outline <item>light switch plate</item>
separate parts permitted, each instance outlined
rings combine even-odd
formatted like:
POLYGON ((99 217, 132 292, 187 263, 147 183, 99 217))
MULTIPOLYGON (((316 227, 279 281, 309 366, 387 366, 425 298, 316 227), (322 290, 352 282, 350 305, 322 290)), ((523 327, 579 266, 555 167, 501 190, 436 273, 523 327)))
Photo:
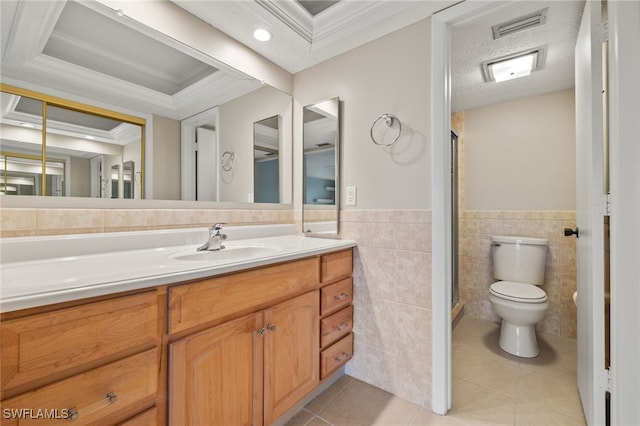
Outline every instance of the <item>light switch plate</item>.
POLYGON ((355 186, 347 186, 346 189, 346 198, 345 205, 348 206, 355 206, 357 203, 357 187, 355 186))

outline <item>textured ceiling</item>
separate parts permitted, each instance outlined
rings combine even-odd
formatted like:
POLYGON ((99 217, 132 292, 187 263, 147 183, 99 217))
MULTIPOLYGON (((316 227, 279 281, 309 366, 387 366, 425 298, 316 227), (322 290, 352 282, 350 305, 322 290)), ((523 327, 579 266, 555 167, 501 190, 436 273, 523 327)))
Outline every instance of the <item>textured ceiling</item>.
POLYGON ((488 104, 497 103, 574 87, 574 49, 585 1, 519 1, 505 4, 486 13, 453 27, 451 67, 452 71, 452 112, 475 108, 488 104), (546 46, 546 58, 544 68, 531 74, 530 76, 498 83, 484 81, 482 70, 482 62, 541 46, 546 46), (547 23, 494 40, 491 27, 536 11, 548 7, 547 23))

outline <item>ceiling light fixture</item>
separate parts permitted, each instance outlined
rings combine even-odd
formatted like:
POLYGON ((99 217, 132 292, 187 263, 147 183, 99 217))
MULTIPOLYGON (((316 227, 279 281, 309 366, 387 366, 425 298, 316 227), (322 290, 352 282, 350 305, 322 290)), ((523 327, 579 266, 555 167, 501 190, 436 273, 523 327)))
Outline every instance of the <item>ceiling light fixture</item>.
POLYGON ((484 73, 485 81, 490 82, 502 82, 522 77, 529 76, 533 71, 541 69, 545 51, 541 48, 525 52, 522 52, 497 59, 488 61, 482 64, 484 73))
POLYGON ((271 33, 267 30, 262 28, 258 28, 253 31, 253 36, 256 40, 264 42, 270 40, 272 36, 271 33))

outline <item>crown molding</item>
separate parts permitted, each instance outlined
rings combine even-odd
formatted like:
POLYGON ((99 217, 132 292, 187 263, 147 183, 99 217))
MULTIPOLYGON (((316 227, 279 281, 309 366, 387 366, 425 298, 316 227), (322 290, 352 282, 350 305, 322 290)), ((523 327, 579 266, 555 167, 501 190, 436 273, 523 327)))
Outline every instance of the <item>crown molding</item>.
POLYGON ((302 38, 311 45, 314 37, 314 20, 305 9, 296 2, 292 0, 283 1, 265 0, 255 0, 255 4, 263 8, 273 16, 302 38))

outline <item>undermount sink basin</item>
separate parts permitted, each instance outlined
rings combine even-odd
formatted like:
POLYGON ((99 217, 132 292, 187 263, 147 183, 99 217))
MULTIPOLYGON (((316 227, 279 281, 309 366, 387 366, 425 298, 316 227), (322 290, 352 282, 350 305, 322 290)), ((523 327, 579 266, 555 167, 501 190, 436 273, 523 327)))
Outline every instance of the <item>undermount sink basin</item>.
POLYGON ((276 253, 281 250, 275 247, 265 246, 228 246, 223 249, 214 251, 195 251, 181 252, 173 255, 170 257, 177 260, 190 261, 232 261, 244 259, 265 257, 276 253))

